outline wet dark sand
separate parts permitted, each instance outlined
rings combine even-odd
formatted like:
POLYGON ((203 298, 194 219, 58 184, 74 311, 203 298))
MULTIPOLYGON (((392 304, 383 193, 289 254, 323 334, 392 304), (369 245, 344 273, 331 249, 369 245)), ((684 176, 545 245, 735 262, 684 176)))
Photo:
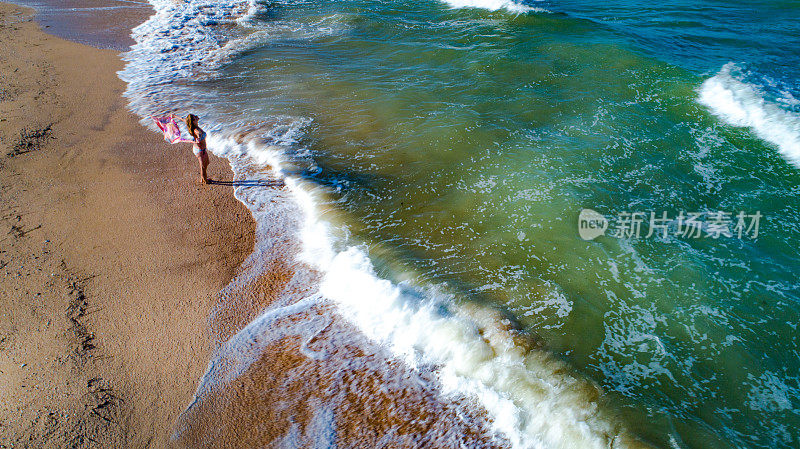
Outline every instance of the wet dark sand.
POLYGON ((149 3, 143 0, 14 0, 13 3, 36 9, 35 19, 47 33, 66 39, 103 49, 111 49, 121 51, 127 50, 134 42, 130 35, 130 30, 143 22, 154 13, 149 3))

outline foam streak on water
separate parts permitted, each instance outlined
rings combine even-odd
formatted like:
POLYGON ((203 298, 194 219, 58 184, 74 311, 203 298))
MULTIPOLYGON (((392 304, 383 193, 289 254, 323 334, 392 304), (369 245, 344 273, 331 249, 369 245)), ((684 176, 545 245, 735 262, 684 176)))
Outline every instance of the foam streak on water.
MULTIPOLYGON (((800 116, 783 109, 776 103, 768 101, 757 86, 743 81, 737 76, 738 68, 734 63, 728 63, 714 76, 705 81, 699 89, 699 102, 707 107, 717 116, 730 125, 749 128, 760 138, 776 146, 781 155, 794 166, 800 168, 800 116)), ((782 103, 788 104, 794 98, 787 93, 788 99, 783 99, 782 103)))

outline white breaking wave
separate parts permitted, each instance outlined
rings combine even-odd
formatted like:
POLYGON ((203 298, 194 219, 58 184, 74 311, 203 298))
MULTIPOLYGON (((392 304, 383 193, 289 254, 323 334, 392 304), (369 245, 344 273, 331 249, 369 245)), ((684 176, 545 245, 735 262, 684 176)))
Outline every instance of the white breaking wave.
MULTIPOLYGON (((618 421, 608 416, 599 404, 601 389, 574 373, 565 363, 544 350, 532 350, 517 342, 504 319, 491 310, 475 307, 456 307, 454 298, 431 287, 427 288, 407 283, 396 284, 378 276, 364 246, 345 244, 330 223, 320 217, 319 188, 285 173, 280 146, 268 147, 236 143, 231 139, 217 138, 209 142, 217 155, 229 157, 235 173, 245 169, 242 158, 272 167, 272 176, 281 177, 302 216, 298 228, 303 250, 298 259, 323 275, 318 293, 298 302, 304 304, 335 303, 343 317, 353 324, 369 338, 385 347, 412 368, 433 369, 445 393, 477 399, 488 412, 494 430, 511 442, 514 448, 606 448, 645 447, 628 434, 618 421)), ((260 189, 237 188, 237 197, 252 211, 257 223, 256 253, 263 253, 262 245, 268 245, 268 239, 262 227, 279 220, 268 216, 273 198, 262 200, 258 197, 260 189)), ((259 326, 254 324, 233 337, 229 346, 237 339, 259 340, 247 334, 259 326)), ((278 313, 270 309, 253 322, 260 322, 278 313)), ((243 353, 243 359, 235 363, 246 366, 249 358, 243 353)), ((218 383, 208 380, 211 374, 204 376, 208 385, 218 383)), ((269 189, 261 195, 274 196, 269 189)))
MULTIPOLYGON (((332 225, 320 217, 316 187, 282 170, 282 153, 295 145, 306 121, 296 118, 282 118, 274 124, 275 133, 266 139, 271 145, 214 132, 209 135, 209 148, 217 155, 229 158, 236 180, 283 178, 287 190, 266 189, 240 184, 234 193, 251 211, 256 222, 256 249, 248 259, 267 257, 272 240, 281 237, 273 227, 275 214, 300 211, 297 224, 303 250, 299 260, 321 272, 320 297, 308 298, 283 311, 288 312, 322 302, 336 304, 345 318, 356 325, 367 337, 382 344, 410 366, 433 368, 445 392, 477 399, 488 412, 495 430, 505 436, 517 448, 603 448, 642 447, 601 405, 601 389, 576 374, 566 364, 544 350, 532 350, 516 341, 507 324, 496 312, 472 306, 456 307, 454 298, 429 287, 391 282, 378 276, 365 248, 336 238, 332 225), (254 166, 271 167, 269 172, 254 170, 254 166)), ((157 14, 132 32, 137 43, 125 57, 130 62, 119 76, 127 82, 131 108, 143 117, 159 109, 182 105, 188 92, 166 93, 177 89, 174 82, 197 75, 199 69, 212 70, 248 45, 253 33, 244 33, 234 40, 215 30, 218 25, 250 27, 258 3, 232 0, 196 0, 189 2, 151 0, 157 14)), ((475 1, 450 1, 453 6, 528 11, 532 8, 509 1, 475 1)), ((247 337, 261 322, 279 316, 268 311, 231 340, 247 337)), ((209 115, 202 118, 211 131, 231 128, 212 123, 214 104, 208 104, 209 115)), ((298 36, 308 30, 297 28, 298 36)))
MULTIPOLYGON (((518 449, 625 448, 647 447, 636 440, 598 404, 602 391, 589 381, 575 374, 568 365, 544 350, 532 350, 516 341, 507 321, 494 311, 476 306, 457 307, 452 296, 436 290, 407 283, 395 284, 377 275, 365 247, 345 243, 330 223, 320 217, 318 187, 287 174, 281 151, 297 137, 305 123, 295 122, 279 135, 269 136, 272 146, 243 143, 217 135, 209 135, 209 147, 217 156, 229 158, 236 179, 243 181, 245 171, 272 179, 279 177, 285 181, 286 191, 236 186, 236 197, 250 209, 256 222, 255 258, 267 258, 271 240, 283 238, 269 228, 280 221, 275 214, 300 212, 301 218, 296 221, 303 250, 298 260, 323 274, 318 293, 291 304, 269 309, 232 338, 225 346, 251 348, 266 343, 265 337, 253 335, 269 321, 298 310, 326 303, 335 304, 345 319, 352 323, 370 339, 382 345, 412 368, 433 369, 444 393, 475 398, 487 411, 494 430, 518 449), (253 172, 252 164, 272 167, 269 172, 253 172), (294 206, 283 203, 294 200, 294 206)), ((243 372, 255 354, 234 351, 223 361, 211 365, 201 384, 203 390, 228 382, 238 372, 243 372)), ((305 335, 311 322, 292 331, 305 335)))
POLYGON ((528 6, 511 0, 444 0, 444 2, 455 8, 477 8, 495 11, 503 9, 512 12, 522 13, 531 12, 547 12, 546 9, 528 6))
MULTIPOLYGON (((738 69, 734 63, 728 63, 714 76, 705 81, 699 89, 699 102, 710 109, 712 113, 730 125, 749 128, 760 138, 776 146, 781 155, 795 167, 800 168, 800 117, 765 99, 763 93, 759 87, 743 81, 736 76, 738 69)), ((779 99, 779 103, 790 104, 794 98, 789 94, 787 98, 779 99)))

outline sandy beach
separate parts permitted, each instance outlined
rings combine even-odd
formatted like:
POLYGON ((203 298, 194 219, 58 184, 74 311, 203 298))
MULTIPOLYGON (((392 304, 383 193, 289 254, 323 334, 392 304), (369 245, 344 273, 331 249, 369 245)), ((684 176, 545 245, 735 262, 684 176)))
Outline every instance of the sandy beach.
MULTIPOLYGON (((32 19, 32 10, 2 3, 0 10, 0 175, 2 202, 0 310, 0 447, 165 447, 178 414, 188 405, 209 358, 210 344, 207 321, 216 294, 231 278, 253 245, 251 214, 233 197, 231 186, 199 186, 195 159, 187 145, 171 146, 139 124, 121 96, 125 84, 114 75, 123 66, 116 51, 96 49, 46 35, 32 19)), ((213 179, 231 179, 227 162, 212 156, 210 172, 213 179)))

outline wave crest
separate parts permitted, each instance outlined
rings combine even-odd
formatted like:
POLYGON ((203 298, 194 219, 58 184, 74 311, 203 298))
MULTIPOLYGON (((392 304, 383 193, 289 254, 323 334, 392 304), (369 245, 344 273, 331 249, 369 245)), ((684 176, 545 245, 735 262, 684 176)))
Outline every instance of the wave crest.
POLYGON ((740 69, 733 63, 728 63, 714 76, 705 81, 699 89, 698 101, 726 123, 734 126, 750 128, 758 137, 776 146, 781 155, 795 167, 800 168, 800 116, 781 108, 778 103, 791 104, 792 97, 787 92, 788 98, 779 98, 774 103, 766 99, 760 87, 742 80, 740 69))
POLYGON ((476 8, 490 10, 490 11, 505 10, 511 12, 521 13, 536 12, 547 12, 546 9, 528 6, 511 0, 443 0, 453 8, 476 8))

